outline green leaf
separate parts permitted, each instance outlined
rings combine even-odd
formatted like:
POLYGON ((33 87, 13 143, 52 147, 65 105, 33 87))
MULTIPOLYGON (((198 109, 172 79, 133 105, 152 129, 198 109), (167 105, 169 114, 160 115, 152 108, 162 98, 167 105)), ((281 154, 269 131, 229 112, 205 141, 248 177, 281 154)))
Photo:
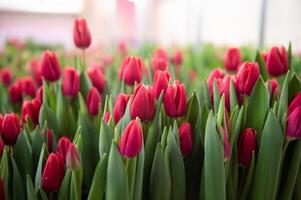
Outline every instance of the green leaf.
POLYGON ((107 166, 108 158, 107 153, 104 153, 100 160, 99 161, 94 174, 93 179, 90 190, 88 198, 88 200, 102 200, 104 196, 106 180, 107 170, 107 166))
POLYGON ((121 157, 116 145, 113 141, 111 147, 111 148, 108 160, 107 174, 108 180, 107 178, 106 195, 106 199, 111 200, 121 200, 119 199, 128 200, 129 198, 128 177, 121 157))
POLYGON ((105 153, 107 153, 108 154, 110 150, 112 141, 114 137, 114 133, 113 129, 106 124, 102 119, 101 122, 99 138, 99 153, 100 157, 105 153))
POLYGON ((169 200, 171 195, 171 185, 170 176, 167 164, 162 151, 160 144, 158 144, 156 150, 153 162, 150 179, 150 199, 153 200, 158 200, 156 199, 165 200, 169 200))
POLYGON ((225 112, 225 99, 224 95, 222 95, 222 99, 221 97, 219 108, 217 114, 217 125, 219 128, 222 124, 225 112))
POLYGON ((12 184, 13 190, 13 199, 16 200, 20 200, 25 199, 25 197, 24 195, 22 181, 20 173, 18 169, 18 167, 12 155, 11 157, 11 161, 13 169, 12 180, 13 180, 12 184))
POLYGON ((252 155, 251 161, 250 163, 247 174, 245 182, 243 186, 242 194, 241 195, 240 199, 247 199, 249 192, 249 191, 251 188, 253 178, 255 169, 255 153, 253 150, 252 155))
POLYGON ((92 85, 90 80, 87 75, 85 71, 81 71, 80 74, 80 89, 81 95, 82 93, 84 97, 86 97, 88 93, 88 92, 92 85))
POLYGON ((273 112, 274 111, 270 111, 264 127, 262 133, 260 146, 258 154, 257 161, 253 183, 252 188, 251 199, 257 200, 258 199, 275 199, 279 174, 280 170, 280 166, 282 154, 282 146, 284 142, 284 138, 281 127, 278 120, 273 112))
POLYGON ((184 121, 187 121, 194 127, 196 124, 198 116, 199 110, 200 112, 199 105, 199 101, 195 91, 189 99, 187 105, 187 111, 185 117, 186 120, 184 121))
POLYGON ((136 165, 135 180, 133 196, 132 200, 140 200, 142 198, 143 184, 143 176, 144 164, 145 158, 144 151, 144 147, 143 145, 142 149, 139 154, 137 158, 136 165))
POLYGON ((297 93, 301 91, 301 82, 298 76, 294 73, 292 76, 291 80, 289 81, 288 96, 288 97, 290 103, 294 97, 297 93))
POLYGON ((231 78, 230 83, 230 112, 231 114, 233 110, 238 104, 237 96, 236 92, 236 89, 233 81, 231 78))
POLYGON ((278 110, 277 117, 281 120, 285 113, 287 113, 288 105, 288 88, 290 77, 290 71, 288 71, 285 77, 285 78, 281 91, 281 93, 279 101, 279 105, 278 110))
POLYGON ((36 172, 35 181, 35 190, 38 190, 38 188, 42 187, 41 182, 43 170, 43 166, 46 161, 47 153, 47 145, 44 143, 41 150, 38 164, 36 172))
POLYGON ((255 62, 257 62, 259 66, 260 73, 263 80, 266 81, 268 78, 269 77, 267 71, 266 72, 266 67, 265 62, 259 51, 260 50, 257 50, 256 55, 255 62))
POLYGON ((259 140, 260 138, 261 132, 265 121, 267 110, 268 112, 269 104, 269 93, 262 79, 258 79, 253 89, 249 99, 248 104, 246 116, 246 127, 253 128, 257 131, 259 140))
POLYGON ((65 173, 65 175, 60 187, 58 194, 58 198, 59 200, 70 199, 70 192, 71 178, 72 170, 68 169, 67 169, 65 173))
POLYGON ((60 131, 58 121, 55 114, 50 108, 47 104, 43 103, 40 109, 39 118, 39 124, 44 125, 46 121, 47 122, 48 128, 52 129, 53 133, 53 134, 55 141, 58 141, 60 131))
POLYGON ((38 200, 35 192, 33 184, 29 175, 26 176, 26 181, 27 195, 27 199, 30 200, 38 200))
POLYGON ((224 146, 217 132, 215 119, 212 110, 209 114, 207 121, 205 135, 204 159, 205 177, 205 199, 217 199, 221 200, 226 199, 225 181, 224 162, 224 146))
POLYGON ((12 197, 12 195, 10 191, 11 188, 9 186, 11 185, 9 184, 10 178, 10 170, 9 159, 9 155, 8 150, 9 152, 9 148, 7 145, 4 149, 1 160, 0 167, 0 175, 3 181, 4 185, 5 194, 7 199, 11 199, 12 197))
POLYGON ((293 63, 293 59, 292 46, 291 42, 290 40, 288 47, 288 59, 289 67, 291 68, 293 63))
POLYGON ((34 131, 30 133, 32 138, 32 159, 34 170, 36 170, 38 165, 41 149, 44 143, 46 144, 45 138, 40 131, 41 130, 37 127, 34 131))

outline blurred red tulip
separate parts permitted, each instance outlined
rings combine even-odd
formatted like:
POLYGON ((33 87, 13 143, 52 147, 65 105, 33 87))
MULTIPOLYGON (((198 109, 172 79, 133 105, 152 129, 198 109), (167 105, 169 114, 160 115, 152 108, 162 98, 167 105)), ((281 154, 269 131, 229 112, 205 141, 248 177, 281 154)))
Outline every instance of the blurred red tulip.
POLYGON ((127 104, 129 99, 129 95, 128 95, 121 93, 117 96, 117 97, 115 101, 113 112, 114 123, 115 121, 116 125, 123 116, 125 112, 127 104))
POLYGON ((8 92, 11 102, 14 103, 22 102, 22 90, 21 85, 19 81, 15 81, 12 85, 11 84, 8 90, 8 92))
POLYGON ((270 97, 272 98, 275 96, 273 95, 279 96, 279 85, 277 80, 275 79, 271 79, 273 80, 269 80, 269 85, 270 97))
POLYGON ((175 52, 171 59, 171 62, 175 65, 181 65, 183 62, 183 55, 182 51, 179 50, 175 52))
POLYGON ((99 67, 90 67, 88 70, 88 75, 92 83, 92 85, 98 89, 99 93, 102 93, 105 87, 105 78, 103 73, 99 67))
POLYGON ((20 125, 19 120, 16 114, 14 113, 8 113, 10 114, 5 114, 2 123, 2 137, 6 145, 13 145, 16 143, 18 135, 19 135, 20 131, 20 125))
POLYGON ((224 145, 224 159, 227 160, 229 159, 230 153, 230 143, 229 141, 227 132, 222 128, 223 135, 224 145))
POLYGON ((157 71, 156 72, 154 78, 153 88, 152 88, 154 96, 158 99, 162 91, 165 93, 168 86, 169 81, 171 77, 170 73, 167 71, 163 71, 159 70, 157 71))
POLYGON ((241 134, 238 141, 238 160, 239 164, 245 167, 248 167, 250 164, 252 156, 252 152, 255 152, 257 147, 256 142, 256 132, 255 130, 251 128, 246 128, 241 134))
POLYGON ((153 58, 152 61, 152 65, 155 73, 157 70, 161 70, 163 71, 168 69, 168 65, 169 65, 167 60, 162 58, 153 58))
POLYGON ((88 110, 91 115, 96 116, 98 113, 100 109, 101 101, 101 97, 98 91, 95 87, 92 87, 89 91, 87 96, 86 98, 86 102, 88 110))
POLYGON ((268 73, 272 76, 277 76, 275 77, 285 74, 288 70, 288 56, 286 51, 284 47, 283 46, 281 47, 272 47, 269 52, 267 58, 266 64, 268 73))
POLYGON ((64 136, 60 138, 57 145, 56 150, 56 152, 62 155, 64 163, 65 163, 68 149, 71 143, 71 141, 65 136, 64 136))
POLYGON ((29 68, 29 70, 35 82, 38 86, 41 86, 42 84, 42 78, 41 63, 40 61, 33 58, 32 58, 29 63, 30 70, 29 68))
POLYGON ((224 65, 227 71, 234 72, 236 72, 239 68, 240 64, 242 63, 242 59, 241 52, 239 48, 229 48, 226 53, 224 61, 224 65))
POLYGON ((290 103, 288 109, 288 115, 294 111, 297 107, 301 106, 301 92, 298 92, 294 97, 292 101, 290 103))
POLYGON ((0 79, 3 85, 8 86, 10 85, 12 78, 12 74, 11 70, 7 67, 3 68, 2 68, 0 72, 0 79))
POLYGON ((35 99, 39 101, 41 105, 43 102, 43 88, 41 85, 37 90, 36 92, 35 99))
POLYGON ((60 77, 60 65, 55 52, 52 52, 48 50, 43 53, 43 54, 41 62, 41 68, 42 78, 43 76, 45 80, 50 81, 57 81, 60 77))
POLYGON ((188 156, 192 151, 192 129, 189 123, 188 122, 184 122, 180 127, 179 130, 179 136, 180 146, 181 152, 183 156, 188 156))
POLYGON ((131 86, 135 84, 135 82, 140 83, 142 78, 142 70, 143 66, 142 59, 138 57, 128 56, 123 60, 119 73, 119 78, 120 80, 124 80, 126 84, 131 86))
POLYGON ((70 67, 66 67, 64 70, 63 74, 62 87, 62 91, 64 96, 69 97, 73 97, 77 96, 77 95, 79 91, 80 83, 79 76, 77 72, 74 68, 70 67))
POLYGON ((31 119, 33 123, 38 124, 39 122, 39 116, 40 106, 41 106, 39 101, 35 99, 34 99, 31 101, 28 100, 23 102, 22 109, 22 119, 23 123, 27 123, 26 122, 29 117, 31 119))
POLYGON ((158 48, 155 52, 153 58, 162 58, 163 59, 168 60, 168 56, 166 52, 163 48, 158 48))
POLYGON ((225 76, 223 71, 221 69, 217 68, 215 68, 209 75, 207 81, 208 88, 212 101, 213 99, 213 88, 214 80, 216 80, 218 86, 220 82, 221 82, 224 77, 225 76))
POLYGON ((91 37, 89 29, 85 19, 81 18, 77 18, 79 19, 75 19, 74 23, 73 34, 74 44, 75 42, 76 47, 83 49, 87 48, 90 46, 91 42, 91 37))
POLYGON ((34 97, 36 92, 35 85, 33 79, 30 77, 24 77, 20 79, 20 83, 23 95, 34 97))

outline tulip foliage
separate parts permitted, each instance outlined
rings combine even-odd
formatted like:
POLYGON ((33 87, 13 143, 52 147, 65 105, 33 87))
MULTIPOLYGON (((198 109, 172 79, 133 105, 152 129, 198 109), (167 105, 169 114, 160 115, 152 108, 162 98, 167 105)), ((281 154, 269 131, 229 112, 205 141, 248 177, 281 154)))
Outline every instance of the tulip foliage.
POLYGON ((301 199, 301 82, 298 67, 291 60, 296 57, 292 53, 291 44, 287 50, 283 47, 274 47, 265 55, 258 51, 252 60, 246 58, 240 48, 231 48, 225 52, 224 68, 215 68, 204 81, 199 78, 197 72, 189 71, 186 52, 175 50, 170 54, 162 48, 147 53, 152 55, 139 54, 135 56, 130 55, 127 47, 122 43, 112 59, 88 67, 88 48, 92 40, 86 21, 78 18, 74 24, 74 42, 79 51, 70 62, 63 61, 60 54, 49 50, 42 53, 39 61, 31 61, 30 76, 12 76, 16 72, 7 67, 0 70, 0 136, 0 199, 106 199, 110 200, 169 199, 301 199))

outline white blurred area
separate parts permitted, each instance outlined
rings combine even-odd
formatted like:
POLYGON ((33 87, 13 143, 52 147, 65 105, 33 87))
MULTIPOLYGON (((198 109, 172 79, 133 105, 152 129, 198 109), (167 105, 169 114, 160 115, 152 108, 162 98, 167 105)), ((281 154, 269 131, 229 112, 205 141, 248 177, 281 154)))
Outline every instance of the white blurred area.
POLYGON ((295 50, 301 51, 301 0, 295 0, 181 0, 0 0, 0 47, 7 38, 30 38, 43 43, 62 43, 69 49, 74 48, 72 34, 73 21, 75 17, 86 17, 93 37, 92 45, 96 47, 114 44, 122 40, 133 45, 138 45, 145 41, 156 42, 165 46, 176 44, 180 45, 193 44, 200 45, 205 42, 211 42, 218 45, 249 45, 258 46, 260 39, 260 25, 264 18, 263 35, 263 45, 286 44, 291 40, 295 50), (265 17, 262 17, 262 9, 263 1, 266 1, 265 17))

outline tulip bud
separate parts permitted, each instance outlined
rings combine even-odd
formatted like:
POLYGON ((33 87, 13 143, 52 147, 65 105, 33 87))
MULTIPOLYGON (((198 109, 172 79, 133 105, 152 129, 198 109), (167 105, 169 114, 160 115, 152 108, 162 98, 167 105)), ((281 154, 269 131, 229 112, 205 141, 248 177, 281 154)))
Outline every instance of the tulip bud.
POLYGON ((180 126, 179 131, 179 135, 180 147, 182 155, 183 156, 188 156, 192 151, 192 129, 189 123, 187 122, 185 122, 180 126))
POLYGON ((22 107, 22 120, 24 124, 26 122, 28 117, 36 124, 38 124, 39 120, 39 116, 40 106, 41 106, 39 101, 35 99, 31 100, 33 101, 24 101, 22 107))
POLYGON ((58 153, 51 153, 48 157, 48 158, 46 162, 42 177, 42 185, 43 189, 47 192, 52 192, 57 191, 60 187, 62 181, 64 177, 64 161, 62 155, 58 153))
POLYGON ((102 93, 105 87, 105 78, 103 73, 99 67, 90 67, 88 70, 88 75, 92 83, 92 85, 98 89, 99 93, 102 93))
POLYGON ((129 99, 129 95, 128 95, 121 93, 117 96, 117 97, 115 101, 115 104, 113 110, 113 116, 115 123, 118 123, 119 121, 123 116, 125 112, 127 104, 129 99))
POLYGON ((220 89, 220 95, 224 95, 225 103, 225 105, 228 111, 230 108, 230 86, 231 80, 233 80, 231 76, 227 75, 223 78, 223 79, 220 85, 219 91, 220 89))
POLYGON ((210 95, 211 95, 212 98, 213 96, 213 85, 215 79, 217 83, 221 82, 221 81, 224 77, 225 76, 223 71, 221 70, 222 69, 216 68, 213 70, 212 71, 208 77, 207 82, 208 87, 210 95))
POLYGON ((53 142, 53 138, 52 131, 49 129, 48 128, 46 132, 45 132, 47 139, 47 143, 48 151, 51 152, 52 150, 53 142))
POLYGON ((275 94, 278 96, 279 96, 279 85, 276 79, 271 79, 273 80, 269 80, 269 85, 270 97, 273 98, 275 94))
POLYGON ((62 91, 64 96, 74 97, 77 96, 77 95, 79 91, 80 82, 78 73, 77 72, 74 68, 70 67, 66 67, 64 70, 63 76, 62 87, 62 91))
POLYGON ((75 171, 79 169, 80 167, 80 157, 78 151, 73 143, 71 143, 68 148, 67 154, 66 157, 66 165, 69 169, 70 168, 75 171))
POLYGON ((163 71, 160 70, 156 71, 154 78, 153 91, 154 96, 158 99, 159 98, 162 91, 165 93, 166 90, 168 86, 169 81, 171 77, 170 73, 167 71, 163 71))
POLYGON ((297 107, 301 106, 301 92, 298 92, 294 97, 292 101, 290 103, 288 109, 288 115, 294 111, 297 107))
POLYGON ((281 47, 275 47, 271 48, 268 54, 266 64, 268 73, 272 76, 279 76, 286 73, 288 70, 288 56, 286 51, 284 47, 283 46, 281 47))
POLYGON ((130 108, 130 114, 132 119, 134 119, 137 117, 138 117, 143 121, 147 120, 151 120, 153 117, 155 112, 154 99, 152 93, 149 88, 142 84, 139 84, 135 90, 132 100, 130 108))
POLYGON ((23 95, 34 97, 36 92, 34 82, 32 78, 30 77, 25 77, 21 79, 20 78, 20 82, 23 95))
POLYGON ((267 63, 267 61, 268 53, 264 51, 260 53, 262 54, 261 55, 265 63, 267 63))
POLYGON ((286 133, 288 138, 293 139, 297 139, 301 138, 301 105, 300 105, 297 107, 288 115, 286 125, 286 133))
POLYGON ((85 19, 81 18, 82 19, 75 19, 74 23, 73 34, 74 44, 75 42, 76 47, 83 49, 87 48, 90 46, 91 42, 91 37, 90 32, 85 19))
POLYGON ((131 86, 135 84, 135 82, 140 83, 142 78, 142 70, 143 64, 141 58, 132 56, 128 56, 123 60, 119 73, 119 78, 120 80, 124 80, 127 85, 131 85, 131 86))
POLYGON ((178 52, 177 50, 173 56, 172 55, 171 62, 175 65, 181 65, 183 62, 183 55, 182 51, 178 50, 178 52))
POLYGON ((43 88, 41 85, 41 88, 40 86, 36 92, 36 94, 35 99, 40 102, 41 105, 43 102, 43 88))
POLYGON ((124 41, 120 41, 118 44, 118 51, 119 51, 121 55, 126 55, 128 51, 126 43, 124 41))
POLYGON ((60 77, 60 65, 57 58, 56 53, 46 50, 43 54, 41 62, 41 73, 45 80, 50 81, 57 81, 60 77))
POLYGON ((1 200, 5 200, 5 190, 3 181, 1 177, 0 178, 0 198, 1 200))
POLYGON ((40 86, 42 85, 42 81, 41 66, 41 62, 33 58, 32 58, 29 63, 29 70, 32 76, 32 77, 37 85, 40 86))
POLYGON ((105 112, 103 118, 103 119, 107 124, 109 121, 111 116, 109 112, 105 112))
POLYGON ((56 152, 61 154, 63 157, 64 162, 65 162, 67 154, 68 149, 71 143, 71 141, 65 136, 64 136, 60 138, 57 145, 56 150, 56 152))
POLYGON ((180 84, 180 82, 179 81, 175 81, 173 85, 169 85, 165 93, 164 98, 164 106, 166 114, 170 117, 181 117, 185 115, 187 107, 186 105, 187 103, 186 96, 186 92, 184 84, 180 84))
MULTIPOLYGON (((0 157, 1 159, 4 149, 5 145, 3 141, 2 137, 0 137, 0 157)), ((0 197, 0 199, 1 199, 1 198, 0 197)))
POLYGON ((259 67, 257 63, 248 62, 244 62, 241 66, 235 78, 236 78, 235 81, 236 88, 239 94, 244 94, 249 96, 251 93, 254 86, 256 82, 260 77, 259 67))
POLYGON ((158 70, 164 71, 168 69, 168 61, 166 59, 160 58, 156 58, 152 59, 152 64, 155 72, 158 70))
POLYGON ((95 87, 93 87, 89 90, 86 100, 86 102, 88 110, 91 115, 96 116, 98 113, 100 108, 101 102, 101 97, 98 91, 95 87))
POLYGON ((136 120, 132 120, 127 126, 125 129, 123 134, 122 135, 119 146, 120 152, 122 155, 127 157, 130 158, 137 156, 140 152, 142 147, 143 139, 143 134, 141 124, 140 122, 136 120))
POLYGON ((8 91, 10 99, 12 103, 17 103, 22 101, 22 89, 19 81, 17 81, 11 85, 10 86, 8 91))
POLYGON ((16 114, 12 113, 8 114, 5 114, 4 117, 2 124, 2 136, 5 143, 5 144, 9 145, 13 145, 15 144, 20 131, 20 125, 19 120, 16 114))
POLYGON ((2 68, 0 72, 0 79, 3 85, 8 86, 10 85, 12 77, 12 73, 10 69, 6 67, 4 68, 2 68))
POLYGON ((230 145, 227 132, 222 128, 223 137, 224 145, 224 159, 227 161, 229 159, 230 153, 230 145))
POLYGON ((224 65, 227 71, 234 72, 236 72, 239 68, 239 67, 242 62, 241 53, 239 48, 229 48, 226 53, 224 61, 224 65))
POLYGON ((158 48, 155 52, 153 58, 159 58, 163 59, 168 60, 168 56, 166 52, 163 48, 158 48))
POLYGON ((255 152, 257 147, 256 142, 256 132, 255 130, 251 128, 248 128, 244 130, 239 137, 238 144, 238 163, 243 166, 247 168, 250 164, 252 156, 252 153, 254 150, 255 152))

